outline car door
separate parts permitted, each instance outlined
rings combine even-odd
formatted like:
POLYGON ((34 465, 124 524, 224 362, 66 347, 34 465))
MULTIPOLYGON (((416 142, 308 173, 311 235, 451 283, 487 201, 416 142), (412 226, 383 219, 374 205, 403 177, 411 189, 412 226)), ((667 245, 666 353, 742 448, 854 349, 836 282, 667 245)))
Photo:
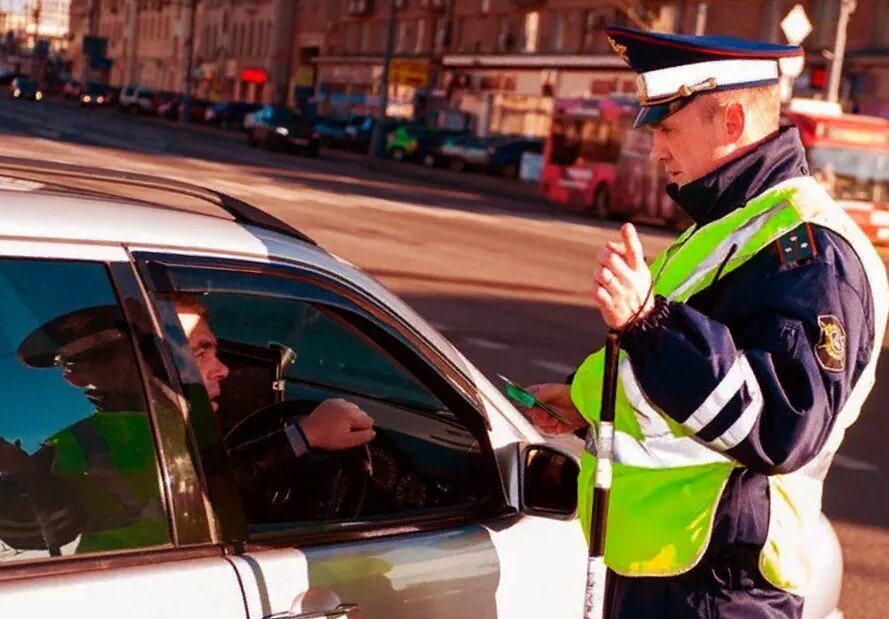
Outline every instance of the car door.
POLYGON ((174 616, 241 618, 246 614, 236 572, 218 544, 214 544, 199 479, 184 436, 188 435, 181 407, 158 356, 157 340, 126 253, 121 247, 0 239, 0 385, 0 599, 3 616, 55 617, 72 615, 156 619, 174 616))
MULTIPOLYGON (((526 616, 525 611, 540 611, 540 616, 562 616, 580 606, 584 549, 579 528, 566 513, 555 519, 518 514, 517 473, 522 445, 521 432, 499 417, 503 412, 485 402, 470 378, 456 370, 464 361, 449 362, 401 319, 349 283, 316 269, 232 262, 192 257, 137 254, 142 272, 174 351, 182 380, 190 384, 193 408, 215 408, 219 439, 227 449, 236 449, 235 437, 253 425, 258 435, 309 415, 332 397, 351 401, 375 419, 376 437, 368 446, 369 476, 362 494, 329 481, 361 478, 344 474, 346 458, 362 451, 328 453, 300 474, 298 458, 290 475, 240 488, 243 521, 242 546, 232 559, 243 583, 249 618, 281 614, 288 617, 345 617, 356 606, 366 619, 402 616, 446 619, 470 616, 481 618, 526 616), (202 316, 216 341, 225 379, 197 386, 201 362, 188 345, 195 312, 202 316), (577 558, 577 574, 558 577, 556 569, 577 558), (505 484, 500 467, 508 469, 505 484), (488 420, 487 410, 499 416, 488 420)), ((239 439, 248 443, 256 438, 249 433, 239 439)))

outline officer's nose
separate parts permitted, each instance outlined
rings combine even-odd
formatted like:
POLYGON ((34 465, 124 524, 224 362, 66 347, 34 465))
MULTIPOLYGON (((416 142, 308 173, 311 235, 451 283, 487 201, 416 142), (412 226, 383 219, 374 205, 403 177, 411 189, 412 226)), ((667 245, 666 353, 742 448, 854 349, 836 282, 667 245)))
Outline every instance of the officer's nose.
POLYGON ((652 160, 659 163, 666 163, 670 157, 669 156, 669 151, 666 146, 665 139, 662 134, 662 132, 655 129, 656 130, 652 130, 652 146, 650 154, 651 161, 652 160))

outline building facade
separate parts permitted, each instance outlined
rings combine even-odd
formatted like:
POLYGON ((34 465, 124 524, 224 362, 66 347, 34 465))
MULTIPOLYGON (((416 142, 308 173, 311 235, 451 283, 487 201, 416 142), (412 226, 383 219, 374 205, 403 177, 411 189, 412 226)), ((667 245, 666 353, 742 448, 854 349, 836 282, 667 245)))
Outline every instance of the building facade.
POLYGON ((196 50, 196 65, 199 76, 198 92, 202 96, 215 100, 240 100, 252 102, 271 102, 286 100, 291 52, 294 14, 299 3, 292 0, 204 0, 204 6, 197 29, 199 40, 196 50))
MULTIPOLYGON (((545 134, 554 99, 634 92, 634 77, 610 49, 602 31, 611 23, 683 33, 703 32, 783 42, 780 21, 798 1, 805 8, 815 28, 806 40, 807 68, 795 83, 798 94, 819 96, 824 92, 829 53, 833 48, 840 0, 69 0, 72 40, 92 31, 108 38, 111 83, 135 82, 161 89, 181 90, 189 72, 199 95, 219 100, 286 101, 299 105, 311 96, 326 112, 342 116, 374 111, 380 102, 390 5, 396 6, 388 112, 397 116, 423 116, 441 124, 469 123, 479 134, 498 133, 545 134), (196 1, 193 65, 187 68, 190 4, 196 1), (90 9, 99 11, 91 31, 90 9)), ((889 116, 889 0, 860 0, 850 22, 842 92, 847 108, 889 116)))

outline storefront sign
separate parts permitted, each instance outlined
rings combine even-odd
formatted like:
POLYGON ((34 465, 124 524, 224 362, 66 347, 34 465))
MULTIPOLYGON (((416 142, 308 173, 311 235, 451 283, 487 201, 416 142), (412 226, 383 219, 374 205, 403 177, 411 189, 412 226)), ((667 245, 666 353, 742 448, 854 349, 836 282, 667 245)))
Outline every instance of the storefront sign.
POLYGON ((365 85, 373 84, 378 78, 382 71, 381 67, 369 65, 324 65, 320 67, 320 81, 337 84, 356 85, 358 84, 365 85))
POLYGON ((429 77, 429 66, 427 62, 398 59, 392 61, 390 65, 390 83, 397 85, 401 85, 410 86, 416 88, 422 88, 427 86, 429 77))
POLYGON ((302 65, 297 67, 293 79, 294 85, 298 87, 312 87, 315 82, 315 68, 310 65, 302 65))
POLYGON ((267 70, 260 68, 244 68, 241 72, 240 78, 242 82, 248 83, 263 84, 267 82, 267 70))
POLYGON ((500 73, 495 74, 489 74, 480 76, 479 81, 479 89, 490 91, 516 91, 516 77, 514 74, 500 73))

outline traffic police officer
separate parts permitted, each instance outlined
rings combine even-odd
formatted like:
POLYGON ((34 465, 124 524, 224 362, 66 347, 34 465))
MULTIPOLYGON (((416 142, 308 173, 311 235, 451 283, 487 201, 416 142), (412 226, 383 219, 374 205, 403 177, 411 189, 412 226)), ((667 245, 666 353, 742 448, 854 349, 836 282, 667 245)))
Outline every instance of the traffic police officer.
MULTIPOLYGON (((636 124, 653 130, 653 157, 663 165, 673 181, 666 190, 695 223, 648 267, 637 234, 630 224, 601 252, 593 292, 607 326, 620 332, 622 349, 616 410, 613 475, 605 559, 610 571, 607 600, 609 617, 800 617, 819 557, 811 541, 818 528, 823 480, 847 428, 854 422, 872 386, 889 310, 885 268, 867 238, 810 175, 796 128, 779 125, 778 81, 783 63, 802 61, 801 48, 718 37, 694 37, 609 28, 606 32, 613 50, 636 72, 641 109, 636 124)), ((567 385, 538 385, 531 389, 574 421, 567 426, 532 408, 528 416, 546 432, 564 432, 598 424, 604 354, 600 351, 586 359, 567 385)), ((588 526, 595 463, 595 440, 588 440, 579 482, 581 520, 588 526)))

